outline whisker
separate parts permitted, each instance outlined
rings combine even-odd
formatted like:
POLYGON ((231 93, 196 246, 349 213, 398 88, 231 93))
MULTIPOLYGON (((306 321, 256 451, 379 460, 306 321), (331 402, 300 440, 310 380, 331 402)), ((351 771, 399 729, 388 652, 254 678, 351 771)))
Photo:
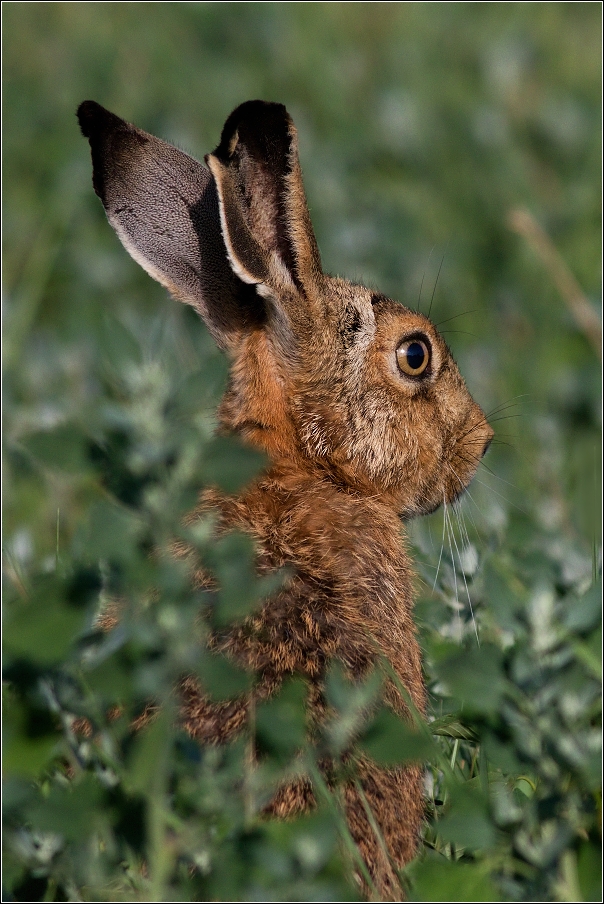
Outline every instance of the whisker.
MULTIPOLYGON (((468 498, 474 506, 479 513, 482 514, 482 510, 481 509, 468 489, 466 488, 464 494, 464 498, 468 498)), ((471 519, 474 527, 478 535, 484 543, 484 539, 480 533, 476 524, 470 511, 468 511, 468 515, 471 519)))
MULTIPOLYGON (((416 554, 415 558, 415 562, 419 565, 426 569, 435 570, 436 566, 429 562, 420 558, 416 554)), ((422 580, 421 573, 417 579, 421 581, 425 584, 422 580)), ((429 585, 424 585, 427 586, 429 585)))
MULTIPOLYGON (((476 506, 477 511, 481 512, 479 507, 473 498, 470 492, 468 487, 464 487, 462 482, 459 476, 449 463, 449 469, 453 475, 457 480, 460 486, 464 491, 464 497, 467 493, 467 495, 472 502, 476 506)), ((469 511, 468 514, 479 538, 483 543, 485 542, 484 538, 479 530, 477 525, 469 511)))
POLYGON ((519 403, 517 400, 528 397, 530 394, 524 393, 504 402, 497 406, 485 415, 488 418, 502 410, 505 410, 510 407, 519 403))
POLYGON ((515 414, 503 415, 496 417, 490 417, 489 421, 490 425, 499 421, 507 419, 520 418, 526 416, 520 412, 515 414))
POLYGON ((478 421, 456 440, 458 444, 460 443, 475 430, 484 425, 484 421, 478 421))
POLYGON ((458 520, 458 523, 462 529, 462 532, 468 545, 470 544, 470 540, 465 523, 465 520, 463 515, 461 499, 459 499, 452 504, 452 508, 458 520))
POLYGON ((504 500, 507 504, 512 506, 522 512, 523 514, 528 516, 529 513, 524 509, 483 481, 481 480, 475 475, 474 480, 487 488, 489 491, 494 493, 504 500))
POLYGON ((420 286, 417 305, 417 312, 421 314, 421 295, 426 271, 424 270, 421 281, 420 286))
POLYGON ((510 409, 516 407, 520 404, 518 401, 511 400, 497 406, 493 409, 485 414, 485 417, 489 418, 497 414, 510 409))
MULTIPOLYGON (((421 296, 426 270, 424 270, 421 281, 418 299, 418 304, 417 309, 418 313, 421 313, 421 296)), ((429 254, 428 261, 426 267, 428 266, 433 252, 435 247, 433 245, 429 254)))
POLYGON ((485 426, 485 420, 480 419, 473 423, 471 427, 458 437, 456 441, 458 444, 473 432, 479 428, 485 426))
MULTIPOLYGON (((432 590, 434 592, 436 585, 438 577, 444 547, 445 527, 445 520, 443 517, 443 534, 441 543, 441 547, 437 566, 436 573, 432 590)), ((443 495, 443 500, 444 510, 446 513, 446 500, 443 495)))
MULTIPOLYGON (((456 457, 466 464, 472 467, 476 468, 481 461, 478 455, 470 457, 466 454, 462 453, 461 451, 457 450, 456 457)), ((460 485, 462 488, 466 485, 460 479, 460 485)), ((478 445, 478 442, 475 444, 478 445)))
POLYGON ((514 489, 518 489, 518 487, 498 475, 483 461, 479 462, 485 469, 485 470, 495 478, 508 485, 514 489))
POLYGON ((462 633, 459 598, 457 582, 457 577, 453 550, 451 537, 452 529, 449 517, 445 503, 444 513, 445 517, 445 522, 447 525, 447 533, 453 569, 453 575, 456 605, 457 618, 458 618, 460 626, 460 636, 462 633))
MULTIPOLYGON (((476 459, 472 459, 458 451, 456 456, 462 461, 470 466, 478 464, 478 466, 482 466, 488 473, 496 479, 506 484, 517 491, 518 487, 516 485, 504 479, 497 474, 485 463, 483 459, 476 461, 476 459)), ((464 485, 450 464, 448 466, 458 481, 462 489, 464 489, 464 485)), ((475 475, 472 479, 482 482, 475 475)))
POLYGON ((512 443, 499 439, 495 439, 495 437, 492 441, 492 445, 497 445, 506 446, 515 451, 517 451, 516 447, 512 443))
POLYGON ((464 330, 449 330, 444 331, 440 330, 441 335, 452 333, 463 334, 470 336, 475 339, 478 338, 477 334, 464 330))
POLYGON ((430 544, 433 551, 434 549, 434 543, 431 528, 431 527, 429 520, 427 524, 430 541, 430 544))
POLYGON ((428 313, 428 318, 430 317, 431 309, 438 281, 440 274, 444 261, 446 253, 448 249, 448 243, 444 253, 440 264, 435 283, 430 302, 428 313))
POLYGON ((479 309, 472 309, 455 315, 439 322, 434 325, 439 329, 441 325, 459 317, 476 312, 479 309))
MULTIPOLYGON (((477 524, 473 517, 472 513, 468 508, 467 514, 472 523, 473 526, 479 540, 486 547, 486 541, 484 536, 479 529, 477 524)), ((466 491, 469 499, 474 505, 479 513, 482 513, 480 508, 469 491, 466 491)))
MULTIPOLYGON (((453 529, 452 531, 453 539, 458 557, 459 564, 465 587, 467 596, 474 629, 478 645, 480 647, 480 642, 471 600, 468 586, 459 549, 453 529)), ((455 571, 455 566, 453 561, 454 569, 455 571)))
MULTIPOLYGON (((460 443, 474 431, 484 426, 484 420, 478 420, 457 439, 457 443, 460 443)), ((523 417, 523 414, 513 414, 511 415, 504 415, 494 418, 490 415, 489 425, 495 423, 501 420, 517 418, 518 417, 523 417)))

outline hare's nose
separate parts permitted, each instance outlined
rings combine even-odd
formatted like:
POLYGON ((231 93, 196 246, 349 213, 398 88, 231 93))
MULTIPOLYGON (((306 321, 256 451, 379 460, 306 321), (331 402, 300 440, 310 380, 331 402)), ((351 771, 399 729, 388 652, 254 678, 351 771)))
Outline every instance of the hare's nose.
POLYGON ((483 449, 481 455, 481 459, 485 455, 489 448, 491 444, 492 440, 493 437, 490 437, 486 442, 483 449))

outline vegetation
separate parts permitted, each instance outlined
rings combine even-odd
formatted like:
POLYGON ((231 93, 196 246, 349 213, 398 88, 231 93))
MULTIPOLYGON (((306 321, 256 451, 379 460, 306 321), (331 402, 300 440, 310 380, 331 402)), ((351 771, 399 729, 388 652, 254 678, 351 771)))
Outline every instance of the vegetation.
POLYGON ((533 4, 317 3, 13 3, 4 5, 5 147, 4 518, 5 678, 4 900, 358 900, 357 853, 347 836, 337 789, 325 786, 315 764, 328 752, 339 762, 352 736, 378 761, 425 760, 428 821, 422 853, 400 878, 410 901, 601 901, 599 360, 589 313, 600 303, 600 6, 582 2, 533 4), (491 416, 498 438, 458 512, 439 513, 408 525, 419 573, 417 614, 430 697, 429 723, 406 727, 384 710, 362 721, 380 679, 353 688, 334 670, 327 686, 334 717, 313 744, 305 740, 303 690, 295 681, 256 711, 254 733, 261 759, 253 761, 248 737, 223 749, 200 748, 178 730, 174 689, 182 675, 197 674, 218 700, 242 692, 250 678, 203 648, 208 626, 240 619, 271 589, 252 574, 253 549, 241 535, 213 540, 211 520, 183 526, 203 484, 237 489, 263 465, 235 441, 214 438, 215 412, 225 379, 225 363, 193 312, 176 304, 129 259, 108 225, 90 184, 89 148, 76 129, 75 108, 88 97, 199 156, 215 147, 224 118, 241 101, 257 96, 286 103, 299 128, 306 187, 326 269, 374 285, 410 306, 418 302, 443 329, 475 398, 491 416), (313 776, 319 807, 310 815, 286 824, 263 820, 262 809, 280 778, 302 768, 313 776), (217 578, 219 593, 191 592, 183 564, 168 552, 177 536, 191 543, 217 578), (106 635, 95 626, 100 607, 120 600, 120 627, 106 635), (151 699, 160 705, 157 718, 140 733, 130 726, 151 699))

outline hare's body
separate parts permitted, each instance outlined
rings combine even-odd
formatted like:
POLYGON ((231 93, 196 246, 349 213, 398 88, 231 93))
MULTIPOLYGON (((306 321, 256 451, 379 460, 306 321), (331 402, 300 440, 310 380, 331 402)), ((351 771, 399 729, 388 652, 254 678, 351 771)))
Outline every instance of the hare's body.
MULTIPOLYGON (((345 493, 325 477, 291 468, 274 467, 240 498, 216 502, 223 515, 223 525, 247 530, 257 539, 260 549, 260 569, 270 571, 287 564, 295 572, 280 593, 271 597, 258 612, 239 627, 229 629, 219 646, 260 674, 259 694, 270 694, 287 675, 300 674, 319 687, 330 663, 339 660, 354 679, 365 675, 381 652, 391 661, 419 711, 425 707, 420 658, 411 617, 411 565, 399 539, 400 527, 391 511, 378 498, 368 499, 345 493)), ((193 733, 203 733, 204 727, 188 722, 193 733)), ((390 701, 400 710, 398 695, 390 701)))
MULTIPOLYGON (((262 568, 271 569, 287 564, 295 573, 281 593, 269 600, 258 613, 223 638, 220 647, 261 675, 255 692, 257 700, 270 695, 288 675, 301 675, 308 680, 308 704, 313 720, 322 717, 322 681, 331 662, 342 662, 351 678, 365 675, 380 652, 388 657, 419 711, 424 710, 424 691, 419 650, 411 618, 411 564, 400 540, 400 521, 381 500, 346 493, 324 475, 276 466, 241 498, 221 503, 225 525, 247 529, 259 540, 262 568)), ((422 817, 422 775, 419 767, 382 770, 362 766, 364 793, 377 819, 394 861, 402 866, 415 854, 422 817)), ((195 737, 205 741, 225 740, 243 727, 248 717, 247 702, 239 700, 218 705, 209 703, 191 679, 183 687, 183 716, 186 728, 195 737)), ((398 885, 383 857, 357 792, 351 787, 347 789, 347 812, 350 830, 383 894, 397 898, 398 885)), ((285 786, 271 803, 270 812, 287 817, 310 806, 314 798, 307 782, 285 786)), ((389 701, 400 713, 406 711, 398 694, 390 686, 389 701)))
MULTIPOLYGON (((310 720, 322 718, 322 681, 329 664, 339 661, 353 679, 363 676, 381 655, 389 660, 418 711, 423 711, 425 694, 412 617, 412 568, 403 544, 401 520, 454 500, 468 485, 493 433, 473 401, 442 338, 427 318, 363 287, 324 275, 304 198, 294 127, 283 106, 255 101, 241 105, 227 120, 218 149, 206 158, 211 171, 174 148, 120 120, 91 101, 80 106, 80 124, 92 147, 95 188, 119 237, 132 256, 179 299, 194 305, 231 361, 230 385, 220 410, 222 427, 266 452, 271 463, 264 474, 236 498, 207 492, 203 504, 217 509, 220 529, 241 528, 256 537, 261 571, 287 566, 292 574, 282 590, 266 602, 260 612, 215 640, 218 646, 257 673, 257 696, 268 697, 288 675, 307 678, 310 720)), ((422 812, 420 767, 384 770, 365 762, 361 767, 365 803, 352 785, 345 791, 349 827, 382 894, 397 897, 397 880, 366 817, 366 803, 371 807, 394 864, 404 865, 415 853, 422 812)), ((211 705, 192 679, 182 685, 184 722, 191 735, 211 743, 224 740, 242 728, 248 711, 245 700, 211 705)), ((311 805, 312 789, 304 781, 281 789, 270 808, 283 817, 311 805)), ((385 691, 390 705, 404 715, 407 708, 391 682, 385 691)))

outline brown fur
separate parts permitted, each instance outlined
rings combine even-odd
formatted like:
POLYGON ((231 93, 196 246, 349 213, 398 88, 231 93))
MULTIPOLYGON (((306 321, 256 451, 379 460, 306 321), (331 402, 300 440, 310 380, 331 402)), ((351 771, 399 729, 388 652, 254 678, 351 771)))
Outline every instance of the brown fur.
MULTIPOLYGON (((307 679, 311 717, 322 718, 322 682, 331 662, 341 662, 352 679, 361 678, 381 655, 387 657, 420 713, 426 709, 421 661, 412 618, 413 571, 405 545, 401 521, 454 500, 467 487, 493 434, 478 406, 473 402, 442 337, 427 318, 365 288, 324 274, 305 202, 293 124, 282 106, 249 101, 228 118, 218 149, 206 158, 212 174, 183 154, 89 102, 78 111, 83 131, 91 141, 96 187, 111 222, 130 253, 179 298, 195 305, 231 359, 230 384, 219 413, 223 430, 238 434, 269 456, 269 468, 237 497, 207 491, 200 506, 219 512, 218 530, 242 529, 256 538, 262 572, 288 565, 292 573, 284 588, 244 622, 214 639, 215 646, 257 674, 256 699, 268 698, 290 674, 307 679), (419 336, 430 350, 429 364, 420 376, 409 376, 398 367, 396 352, 402 341, 419 336), (174 235, 173 244, 154 226, 166 207, 174 235), (222 260, 216 260, 216 191, 224 247, 222 260), (173 176, 158 183, 158 159, 173 176), (185 267, 179 247, 185 247, 192 263, 185 267), (225 274, 215 290, 216 273, 225 274)), ((395 867, 404 866, 416 852, 423 811, 421 767, 382 769, 361 760, 361 783, 395 867)), ((237 734, 246 723, 249 700, 211 704, 193 679, 186 679, 181 688, 184 725, 194 738, 215 744, 237 734)), ((400 884, 377 839, 355 786, 344 789, 349 827, 382 897, 400 898, 400 884)), ((311 784, 301 781, 281 788, 268 811, 284 818, 313 805, 311 784)), ((406 706, 391 682, 386 684, 386 700, 405 716, 406 706)))

